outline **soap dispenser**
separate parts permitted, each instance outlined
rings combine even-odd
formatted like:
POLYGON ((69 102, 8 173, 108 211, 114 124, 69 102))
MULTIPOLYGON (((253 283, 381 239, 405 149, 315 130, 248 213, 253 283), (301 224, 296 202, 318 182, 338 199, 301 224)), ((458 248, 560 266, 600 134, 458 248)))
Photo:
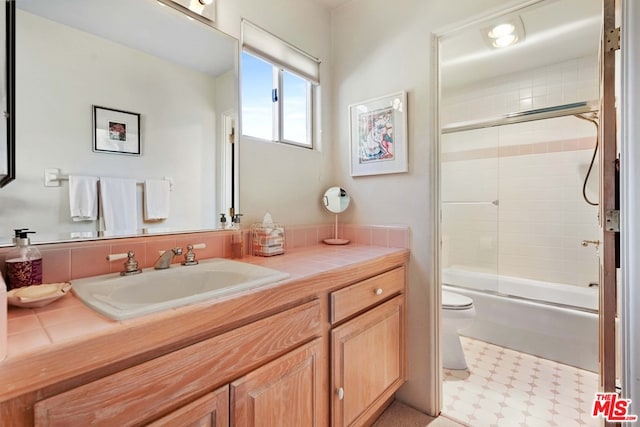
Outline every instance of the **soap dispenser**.
POLYGON ((231 257, 235 259, 236 258, 242 258, 243 254, 243 236, 242 231, 240 227, 240 218, 241 214, 234 214, 232 218, 232 225, 233 233, 231 237, 231 257))
POLYGON ((8 288, 11 289, 32 285, 40 285, 42 282, 42 257, 38 249, 32 246, 28 234, 32 234, 36 232, 26 229, 16 229, 14 241, 16 246, 6 254, 5 262, 7 269, 7 280, 8 288))

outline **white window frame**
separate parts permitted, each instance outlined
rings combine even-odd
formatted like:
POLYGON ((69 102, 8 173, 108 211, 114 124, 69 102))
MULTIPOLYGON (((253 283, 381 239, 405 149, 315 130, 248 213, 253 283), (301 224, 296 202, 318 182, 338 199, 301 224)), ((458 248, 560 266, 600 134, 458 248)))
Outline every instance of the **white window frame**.
POLYGON ((284 129, 285 125, 284 116, 284 99, 286 99, 286 94, 284 90, 284 72, 290 71, 274 66, 274 82, 277 78, 277 83, 276 87, 278 95, 278 101, 274 103, 274 120, 277 119, 277 123, 274 123, 274 130, 277 134, 274 139, 279 142, 300 146, 306 148, 313 148, 314 136, 313 132, 314 126, 313 127, 314 84, 303 78, 306 83, 306 98, 307 102, 306 109, 306 133, 309 140, 305 143, 291 140, 287 140, 284 136, 284 129))
MULTIPOLYGON (((277 101, 272 101, 272 141, 312 149, 315 145, 315 121, 317 116, 314 111, 316 106, 315 95, 319 88, 319 60, 246 20, 242 20, 242 55, 246 53, 259 59, 271 65, 273 70, 273 87, 277 92, 277 101), (287 95, 283 88, 283 77, 285 71, 305 80, 307 84, 306 131, 308 140, 304 143, 285 139, 284 134, 285 123, 283 119, 284 101, 287 95)), ((251 138, 262 139, 258 137, 246 135, 251 138)), ((242 73, 242 64, 240 70, 242 73)))

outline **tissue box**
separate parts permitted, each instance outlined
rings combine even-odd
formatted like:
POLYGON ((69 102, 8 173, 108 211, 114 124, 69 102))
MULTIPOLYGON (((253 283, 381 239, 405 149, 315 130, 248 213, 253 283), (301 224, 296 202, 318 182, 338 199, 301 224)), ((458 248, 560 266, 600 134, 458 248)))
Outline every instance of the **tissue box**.
POLYGON ((285 231, 284 226, 277 224, 266 226, 262 224, 253 224, 251 227, 251 247, 252 255, 257 256, 272 256, 282 254, 284 253, 285 237, 285 231))

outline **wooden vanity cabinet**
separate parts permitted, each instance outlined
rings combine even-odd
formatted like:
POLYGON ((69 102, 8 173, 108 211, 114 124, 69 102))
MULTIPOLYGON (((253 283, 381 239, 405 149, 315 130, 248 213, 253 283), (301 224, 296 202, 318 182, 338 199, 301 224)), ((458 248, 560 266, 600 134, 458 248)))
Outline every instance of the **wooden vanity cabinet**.
POLYGON ((323 406, 326 401, 321 395, 327 391, 321 387, 324 368, 321 338, 290 352, 231 383, 190 403, 150 424, 149 427, 169 427, 173 426, 188 427, 284 427, 319 426, 318 415, 325 410, 323 406))
MULTIPOLYGON (((279 406, 299 413, 306 412, 313 399, 327 392, 317 377, 326 358, 320 358, 317 346, 322 332, 322 324, 319 300, 314 300, 236 329, 53 396, 35 403, 35 426, 60 426, 83 425, 124 426, 146 425, 154 421, 159 426, 180 425, 212 426, 273 425, 279 424, 252 424, 252 420, 236 423, 233 418, 243 412, 233 407, 243 408, 237 397, 242 395, 260 402, 275 402, 283 398, 281 392, 290 386, 296 386, 297 400, 281 401, 279 406), (230 412, 228 402, 231 395, 233 404, 230 412), (255 392, 261 393, 258 399, 250 394, 255 392), (231 387, 224 385, 233 382, 231 387)), ((321 407, 319 412, 310 412, 312 418, 323 414, 321 407)))
MULTIPOLYGON (((239 307, 248 308, 246 317, 236 316, 222 329, 195 328, 199 334, 181 335, 180 347, 168 338, 168 346, 132 346, 147 352, 142 354, 132 352, 129 359, 116 359, 109 364, 96 364, 94 368, 63 375, 39 389, 29 390, 0 404, 0 425, 15 426, 111 426, 276 427, 332 427, 370 425, 392 401, 397 390, 406 380, 406 253, 377 259, 337 274, 331 272, 230 301, 227 310, 238 302, 239 307)), ((208 325, 210 311, 194 311, 196 323, 208 325)), ((160 328, 171 324, 154 324, 156 333, 161 333, 160 328)))
POLYGON ((373 421, 393 398, 395 392, 406 380, 406 352, 405 269, 402 267, 369 279, 333 293, 331 297, 331 317, 337 325, 331 330, 331 368, 333 396, 332 401, 332 423, 333 427, 367 425, 373 421))
POLYGON ((322 395, 327 389, 318 387, 322 384, 322 376, 325 371, 322 355, 322 343, 320 338, 290 352, 231 383, 190 403, 150 424, 149 427, 169 427, 173 426, 188 427, 267 427, 282 427, 319 426, 317 419, 326 401, 322 395))

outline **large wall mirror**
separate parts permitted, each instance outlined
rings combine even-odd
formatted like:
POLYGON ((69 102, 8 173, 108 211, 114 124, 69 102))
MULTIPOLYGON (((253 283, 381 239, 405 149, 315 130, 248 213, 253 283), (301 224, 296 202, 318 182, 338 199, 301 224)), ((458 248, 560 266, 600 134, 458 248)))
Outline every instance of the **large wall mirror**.
POLYGON ((160 222, 144 222, 142 216, 142 186, 138 186, 138 227, 140 233, 181 232, 216 228, 218 212, 226 211, 237 197, 233 193, 233 128, 238 110, 237 40, 156 0, 21 0, 16 2, 16 82, 16 180, 0 191, 0 244, 10 243, 13 228, 27 228, 37 231, 33 241, 48 242, 100 237, 100 227, 96 221, 73 222, 70 216, 68 181, 61 180, 57 187, 45 187, 45 169, 58 169, 61 175, 82 175, 133 178, 137 180, 171 178, 172 186, 169 218, 160 222), (93 151, 93 105, 140 114, 140 155, 113 154, 93 151))
POLYGON ((15 2, 10 1, 0 5, 0 45, 5 47, 4 55, 0 53, 0 101, 3 115, 0 118, 0 188, 5 186, 15 179, 15 150, 14 113, 15 102, 14 91, 14 80, 15 76, 14 67, 15 63, 14 59, 15 47, 14 33, 15 11, 15 2))

